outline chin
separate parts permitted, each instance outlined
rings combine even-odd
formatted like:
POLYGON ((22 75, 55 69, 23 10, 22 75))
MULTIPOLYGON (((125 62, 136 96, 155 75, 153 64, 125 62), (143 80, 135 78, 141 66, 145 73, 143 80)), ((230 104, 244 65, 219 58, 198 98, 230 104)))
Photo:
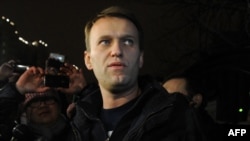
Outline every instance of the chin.
POLYGON ((121 85, 126 83, 127 82, 127 78, 123 76, 117 76, 117 77, 113 79, 115 84, 121 85))

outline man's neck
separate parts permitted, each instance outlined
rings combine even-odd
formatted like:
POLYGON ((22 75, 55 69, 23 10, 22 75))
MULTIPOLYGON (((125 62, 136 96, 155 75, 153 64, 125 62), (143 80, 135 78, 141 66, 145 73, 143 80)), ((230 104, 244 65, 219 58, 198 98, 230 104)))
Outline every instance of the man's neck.
POLYGON ((138 86, 136 87, 135 87, 126 91, 118 93, 115 93, 115 94, 110 91, 101 88, 101 90, 103 101, 103 108, 106 109, 110 109, 115 108, 121 106, 135 98, 139 96, 140 94, 140 90, 138 86))

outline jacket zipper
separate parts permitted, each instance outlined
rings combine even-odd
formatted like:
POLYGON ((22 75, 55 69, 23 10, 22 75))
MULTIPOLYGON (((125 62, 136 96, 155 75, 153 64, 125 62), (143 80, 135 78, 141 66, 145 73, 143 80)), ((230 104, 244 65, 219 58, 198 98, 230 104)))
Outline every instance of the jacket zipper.
POLYGON ((93 121, 97 121, 97 122, 101 123, 102 126, 101 126, 107 138, 105 141, 109 141, 110 138, 105 131, 105 129, 103 123, 99 120, 101 119, 91 117, 82 109, 84 108, 80 108, 80 109, 84 114, 87 118, 93 121))

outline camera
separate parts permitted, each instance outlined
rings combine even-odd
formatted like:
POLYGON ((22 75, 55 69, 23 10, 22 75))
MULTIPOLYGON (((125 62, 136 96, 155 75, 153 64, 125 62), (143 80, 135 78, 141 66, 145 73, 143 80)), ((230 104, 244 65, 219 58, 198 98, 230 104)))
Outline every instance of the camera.
POLYGON ((45 66, 46 74, 44 78, 44 85, 50 87, 59 87, 68 88, 69 86, 69 77, 61 72, 60 69, 64 64, 65 60, 65 56, 61 54, 55 53, 50 53, 50 54, 47 60, 46 61, 45 66))
POLYGON ((16 64, 14 66, 14 71, 12 72, 18 73, 22 73, 26 71, 26 70, 30 67, 26 65, 16 64))
POLYGON ((44 85, 50 87, 59 87, 68 88, 69 86, 69 77, 65 75, 45 75, 44 80, 44 85))
POLYGON ((26 71, 29 67, 28 65, 25 65, 20 62, 20 60, 9 60, 9 61, 1 65, 1 69, 3 66, 5 69, 5 71, 10 71, 14 73, 18 73, 20 74, 26 71))
POLYGON ((46 59, 45 67, 46 71, 50 74, 55 74, 55 75, 59 73, 60 73, 60 66, 61 68, 64 64, 65 60, 65 56, 61 54, 55 53, 50 53, 50 54, 47 60, 46 59))

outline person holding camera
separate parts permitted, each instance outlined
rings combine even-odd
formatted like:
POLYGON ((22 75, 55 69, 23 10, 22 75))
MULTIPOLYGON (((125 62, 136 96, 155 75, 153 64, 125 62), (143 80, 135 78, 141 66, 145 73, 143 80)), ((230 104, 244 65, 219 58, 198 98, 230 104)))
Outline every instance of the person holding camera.
MULTIPOLYGON (((63 70, 64 75, 69 77, 71 80, 67 87, 63 88, 51 87, 45 85, 44 78, 47 74, 45 70, 39 67, 30 66, 29 68, 22 73, 20 75, 16 81, 12 83, 6 82, 1 91, 1 119, 8 119, 12 124, 7 130, 2 131, 2 129, 7 129, 7 128, 3 128, 2 123, 1 126, 1 141, 32 141, 39 140, 45 141, 60 140, 79 141, 78 137, 75 133, 66 116, 65 115, 66 110, 63 106, 70 103, 64 103, 64 94, 70 95, 74 93, 78 93, 81 89, 82 90, 86 83, 81 70, 74 69, 75 67, 70 68, 65 66, 63 70), (23 112, 25 116, 27 123, 23 123, 19 116, 21 115, 21 112, 23 112), (7 113, 11 113, 12 112, 16 115, 15 118, 11 118, 7 113), (10 102, 6 99, 15 99, 16 104, 10 102), (17 107, 22 107, 21 109, 17 107)), ((1 72, 7 73, 6 70, 13 71, 13 66, 8 63, 3 66, 2 65, 0 70, 5 70, 1 72)))
POLYGON ((63 110, 66 110, 62 107, 65 101, 62 101, 62 95, 66 93, 69 95, 74 93, 78 93, 85 86, 85 82, 81 70, 72 70, 72 68, 64 68, 65 75, 67 74, 71 80, 68 87, 63 88, 53 87, 49 87, 45 85, 44 78, 46 75, 46 71, 39 67, 32 66, 26 71, 21 75, 16 83, 16 87, 18 92, 25 97, 23 104, 23 109, 27 119, 27 125, 28 131, 23 137, 19 137, 19 141, 22 140, 46 140, 44 141, 60 140, 79 141, 78 136, 70 124, 70 123, 63 110))
POLYGON ((77 141, 77 136, 71 136, 75 134, 69 122, 65 116, 62 112, 62 101, 60 96, 58 92, 53 89, 50 89, 43 92, 38 92, 26 93, 24 102, 22 103, 23 109, 24 114, 26 118, 26 124, 23 123, 22 126, 18 125, 13 129, 13 134, 12 141, 51 141, 58 140, 73 141, 77 141), (20 134, 20 130, 21 132, 23 134, 20 134))
POLYGON ((15 67, 16 61, 12 60, 8 60, 10 61, 1 64, 0 69, 0 140, 3 141, 8 141, 11 139, 12 133, 12 128, 16 125, 14 121, 19 119, 19 107, 21 99, 22 101, 22 96, 18 95, 18 96, 15 95, 16 91, 15 90, 15 83, 18 78, 21 74, 15 71, 15 67))

